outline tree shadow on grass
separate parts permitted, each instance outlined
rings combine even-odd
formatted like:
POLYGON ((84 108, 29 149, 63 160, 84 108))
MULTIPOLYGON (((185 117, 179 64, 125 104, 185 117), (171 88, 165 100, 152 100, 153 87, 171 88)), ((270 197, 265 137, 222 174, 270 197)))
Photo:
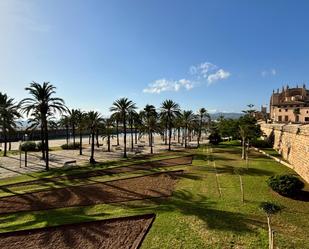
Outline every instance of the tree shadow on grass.
MULTIPOLYGON (((192 215, 197 217, 204 222, 208 229, 213 229, 217 230, 230 231, 237 233, 255 233, 253 226, 260 226, 264 225, 264 222, 250 218, 240 213, 216 209, 215 206, 216 203, 208 199, 206 196, 199 194, 193 196, 191 192, 184 190, 174 192, 173 197, 162 199, 154 199, 148 200, 148 203, 159 205, 154 209, 159 212, 179 212, 185 215, 192 216, 192 215)), ((135 203, 124 203, 120 204, 132 208, 138 208, 135 203)), ((149 206, 143 207, 143 211, 149 211, 153 210, 153 207, 149 206)))

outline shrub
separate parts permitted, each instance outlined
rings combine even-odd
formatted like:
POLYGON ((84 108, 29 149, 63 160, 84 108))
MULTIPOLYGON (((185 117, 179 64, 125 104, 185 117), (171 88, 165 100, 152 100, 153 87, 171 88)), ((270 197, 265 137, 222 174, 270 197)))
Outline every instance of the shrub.
POLYGON ((270 142, 266 140, 257 139, 252 141, 251 140, 251 145, 258 148, 272 148, 272 146, 270 142))
POLYGON ((260 204, 260 208, 264 210, 263 211, 268 215, 271 215, 276 213, 280 211, 281 209, 282 208, 278 205, 270 202, 263 202, 260 204))
POLYGON ((277 175, 269 178, 267 182, 269 187, 270 187, 275 191, 282 195, 291 197, 293 196, 299 192, 304 188, 304 183, 298 178, 292 175, 277 175))
POLYGON ((222 140, 220 135, 219 133, 215 131, 216 132, 213 132, 210 134, 208 140, 209 138, 209 143, 215 145, 219 144, 222 140))
POLYGON ((61 148, 64 150, 68 150, 79 149, 80 148, 80 144, 79 143, 75 143, 75 147, 73 143, 68 143, 70 144, 65 144, 61 145, 61 148))
POLYGON ((42 149, 42 142, 37 142, 36 146, 38 151, 41 151, 42 149))
POLYGON ((24 151, 36 151, 36 143, 32 141, 28 141, 21 144, 21 150, 24 151))

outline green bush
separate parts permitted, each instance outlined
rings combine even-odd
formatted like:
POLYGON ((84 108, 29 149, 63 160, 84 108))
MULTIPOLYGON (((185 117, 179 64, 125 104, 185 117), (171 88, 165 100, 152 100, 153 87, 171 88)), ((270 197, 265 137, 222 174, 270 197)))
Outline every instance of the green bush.
POLYGON ((304 183, 298 178, 292 175, 277 175, 269 178, 267 182, 269 187, 273 188, 271 189, 282 195, 292 197, 299 192, 304 188, 304 183))
POLYGON ((36 146, 38 151, 41 151, 42 149, 42 142, 37 142, 36 146))
POLYGON ((209 137, 208 140, 209 138, 209 143, 213 145, 218 145, 222 140, 220 134, 217 132, 212 132, 209 137))
POLYGON ((61 148, 64 150, 68 150, 79 149, 80 147, 80 143, 75 143, 75 147, 73 143, 68 143, 70 144, 65 144, 61 145, 61 148))
POLYGON ((21 150, 24 151, 35 151, 37 150, 36 143, 32 141, 26 141, 28 142, 23 142, 21 145, 21 150))
POLYGON ((272 145, 269 141, 265 140, 258 139, 256 140, 251 141, 251 145, 258 148, 272 148, 272 145))

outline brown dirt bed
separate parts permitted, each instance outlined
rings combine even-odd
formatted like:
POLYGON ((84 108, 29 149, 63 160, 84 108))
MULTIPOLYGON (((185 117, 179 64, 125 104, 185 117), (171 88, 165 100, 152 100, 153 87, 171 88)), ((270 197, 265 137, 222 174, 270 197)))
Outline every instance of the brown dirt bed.
POLYGON ((189 155, 191 156, 186 156, 168 159, 164 159, 155 161, 136 164, 128 166, 121 166, 108 169, 96 170, 93 171, 80 173, 72 175, 63 176, 50 178, 46 178, 38 180, 17 183, 0 186, 0 190, 2 186, 3 187, 8 188, 13 187, 30 185, 37 184, 52 183, 57 184, 57 181, 64 180, 84 179, 87 178, 122 173, 131 172, 139 170, 149 170, 153 168, 160 167, 165 167, 181 165, 187 165, 192 164, 193 156, 189 155))
POLYGON ((157 173, 150 175, 131 178, 87 185, 63 188, 59 189, 49 190, 0 198, 0 214, 17 212, 22 211, 32 211, 49 209, 76 206, 85 206, 106 203, 111 203, 135 200, 140 200, 149 198, 170 196, 178 178, 184 171, 170 171, 172 172, 157 173))
POLYGON ((67 225, 22 231, 12 232, 4 234, 0 234, 0 249, 24 249, 28 248, 37 249, 64 249, 68 248, 81 249, 135 249, 139 247, 150 228, 155 216, 153 213, 148 215, 144 215, 98 221, 86 222, 77 224, 67 225))

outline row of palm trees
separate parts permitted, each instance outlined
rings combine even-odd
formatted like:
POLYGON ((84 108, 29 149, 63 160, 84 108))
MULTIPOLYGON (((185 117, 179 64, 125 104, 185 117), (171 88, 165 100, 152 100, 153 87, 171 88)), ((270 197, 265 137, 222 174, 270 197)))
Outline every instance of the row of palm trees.
POLYGON ((123 157, 127 158, 127 135, 129 127, 131 138, 131 149, 133 152, 134 146, 142 135, 148 135, 148 141, 151 153, 153 154, 154 134, 160 134, 166 145, 168 145, 168 150, 171 150, 172 137, 173 133, 175 141, 177 132, 177 141, 186 147, 193 136, 196 136, 198 145, 200 144, 202 133, 211 120, 205 108, 201 108, 197 115, 190 111, 181 111, 179 104, 171 100, 167 100, 162 103, 158 111, 153 105, 147 105, 138 114, 136 104, 132 101, 126 98, 121 98, 113 102, 110 110, 113 114, 108 118, 103 118, 99 112, 95 111, 84 112, 79 109, 68 109, 63 99, 56 97, 56 88, 48 82, 41 84, 33 82, 25 89, 30 96, 17 103, 6 95, 0 92, 0 129, 2 133, 4 142, 4 157, 7 153, 7 149, 8 135, 17 129, 19 119, 24 115, 28 116, 29 129, 40 129, 41 135, 41 141, 42 157, 46 163, 46 170, 49 170, 49 129, 59 126, 66 129, 67 144, 68 143, 70 130, 72 133, 74 149, 76 145, 76 133, 78 133, 79 139, 79 152, 82 156, 83 135, 87 133, 90 137, 91 150, 90 163, 95 163, 94 154, 95 142, 99 148, 99 136, 107 140, 108 147, 108 151, 110 151, 111 138, 116 137, 117 144, 119 147, 119 135, 123 133, 123 157), (62 117, 58 123, 55 117, 60 115, 62 117))

